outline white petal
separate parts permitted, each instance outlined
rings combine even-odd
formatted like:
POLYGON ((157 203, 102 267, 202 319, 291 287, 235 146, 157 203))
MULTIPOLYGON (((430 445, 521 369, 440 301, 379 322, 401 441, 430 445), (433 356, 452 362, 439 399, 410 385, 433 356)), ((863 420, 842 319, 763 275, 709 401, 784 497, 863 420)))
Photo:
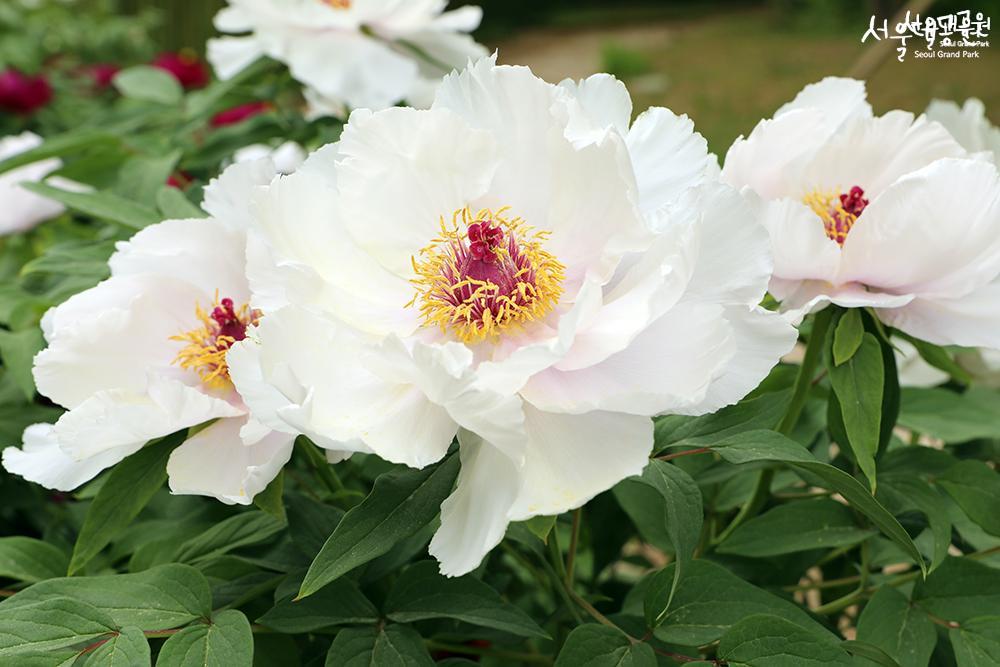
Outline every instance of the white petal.
POLYGON ((199 326, 195 311, 195 304, 210 305, 212 296, 179 279, 169 281, 157 276, 132 276, 106 280, 95 287, 71 298, 47 316, 50 345, 36 356, 33 372, 39 392, 66 407, 75 407, 100 390, 120 389, 138 393, 145 392, 148 372, 153 369, 174 374, 178 370, 170 365, 183 343, 169 339, 199 326))
POLYGON ((209 39, 207 43, 207 57, 219 79, 224 80, 230 79, 264 55, 264 47, 257 38, 249 37, 226 37, 209 39))
POLYGON ((211 180, 204 191, 203 209, 219 221, 236 229, 246 229, 250 219, 249 204, 260 187, 268 185, 276 175, 275 167, 271 159, 241 161, 228 167, 217 177, 211 180))
POLYGON ((2 456, 3 466, 7 471, 48 488, 63 491, 71 491, 98 475, 101 471, 117 463, 142 447, 144 440, 112 448, 87 458, 77 460, 62 450, 50 424, 33 424, 24 431, 22 448, 8 447, 3 450, 2 456))
POLYGON ((864 189, 866 198, 873 200, 900 177, 922 168, 939 159, 951 157, 963 157, 966 153, 941 125, 927 121, 924 116, 914 119, 913 114, 902 111, 892 111, 878 118, 858 117, 851 119, 820 149, 815 152, 797 179, 800 192, 788 194, 801 196, 817 188, 828 190, 835 189, 844 192, 857 185, 864 189))
MULTIPOLYGON (((214 219, 192 219, 188 220, 170 220, 148 226, 127 241, 117 243, 115 252, 108 261, 114 276, 130 276, 150 274, 165 281, 174 280, 179 276, 213 296, 217 290, 220 298, 231 298, 238 305, 248 303, 250 295, 245 273, 245 232, 230 228, 214 219)), ((201 303, 203 309, 211 304, 201 303)))
POLYGON ((667 108, 655 107, 642 113, 636 120, 627 136, 627 143, 639 190, 642 213, 650 214, 664 206, 677 202, 685 191, 702 183, 717 168, 716 157, 708 153, 707 143, 703 136, 695 131, 693 122, 685 115, 677 116, 667 108))
POLYGON ((167 465, 169 484, 172 493, 179 495, 202 495, 214 497, 225 503, 246 505, 274 479, 291 456, 294 436, 275 432, 251 445, 245 445, 240 437, 240 429, 246 422, 246 418, 220 419, 188 439, 171 453, 167 465))
MULTIPOLYGON (((62 205, 52 200, 33 193, 19 186, 24 182, 39 182, 50 173, 60 168, 62 164, 59 159, 51 158, 13 169, 0 175, 0 236, 30 229, 41 222, 56 216, 65 210, 62 205)), ((28 131, 21 134, 4 137, 0 142, 0 159, 6 159, 35 148, 42 143, 42 138, 28 131)))
POLYGON ((374 113, 354 112, 341 138, 338 180, 345 225, 357 243, 391 271, 408 279, 413 276, 411 258, 440 234, 441 219, 450 226, 453 212, 469 204, 484 193, 496 168, 496 143, 487 133, 473 129, 454 113, 396 108, 374 113))
POLYGON ((994 162, 1000 165, 1000 128, 993 126, 986 116, 985 107, 981 100, 974 98, 968 98, 960 109, 953 101, 932 100, 926 111, 927 118, 942 124, 965 149, 971 152, 986 151, 990 153, 994 162))
POLYGON ((510 512, 510 519, 517 521, 540 515, 557 515, 582 505, 599 493, 607 490, 626 477, 639 474, 646 465, 653 446, 653 423, 648 417, 606 412, 594 412, 578 415, 546 413, 526 405, 525 424, 529 439, 520 492, 510 512))
POLYGON ((900 385, 906 387, 932 387, 943 383, 949 379, 949 374, 932 366, 923 359, 916 348, 905 339, 894 338, 893 343, 895 349, 895 360, 899 375, 900 385))
POLYGON ((819 82, 810 84, 797 94, 793 101, 784 105, 773 115, 776 118, 797 109, 817 109, 823 112, 830 127, 835 128, 851 117, 870 117, 872 113, 871 106, 866 102, 867 94, 864 82, 849 78, 827 77, 819 82))
POLYGON ((822 309, 831 303, 847 308, 898 308, 911 302, 914 298, 914 294, 892 294, 868 289, 865 285, 854 283, 835 285, 828 282, 811 280, 799 281, 785 281, 773 277, 769 289, 775 297, 781 300, 781 313, 791 323, 797 326, 809 314, 822 309))
MULTIPOLYGON (((418 326, 419 311, 404 306, 415 294, 409 281, 413 268, 403 277, 390 273, 358 245, 347 228, 355 222, 379 224, 390 238, 400 237, 395 216, 388 219, 373 217, 353 222, 354 213, 340 208, 341 197, 316 162, 305 164, 297 173, 277 180, 254 201, 254 227, 263 244, 252 233, 248 245, 248 273, 256 304, 268 312, 287 302, 331 312, 357 328, 380 334, 392 332, 408 335, 418 326)), ((347 178, 345 187, 363 188, 372 197, 378 182, 360 183, 347 178)), ((425 245, 436 235, 434 231, 421 242, 425 245)))
POLYGON ((747 138, 739 137, 728 150, 721 174, 723 181, 738 188, 749 186, 765 199, 788 197, 799 198, 808 191, 802 181, 802 167, 816 150, 820 148, 831 131, 824 113, 820 110, 807 108, 790 111, 777 118, 760 121, 747 138))
POLYGON ((518 494, 522 481, 516 465, 496 448, 475 435, 462 430, 460 453, 462 465, 457 488, 441 505, 441 524, 429 546, 429 553, 439 561, 442 574, 449 576, 461 576, 476 568, 488 552, 502 540, 509 522, 508 514, 518 494))
POLYGON ((813 279, 824 281, 836 281, 841 260, 841 247, 826 235, 823 222, 811 209, 797 200, 784 198, 760 202, 761 220, 770 237, 774 260, 774 275, 785 281, 813 279))
POLYGON ((571 119, 567 134, 572 140, 587 143, 602 137, 608 129, 616 131, 623 137, 627 136, 632 114, 632 101, 624 84, 611 75, 602 73, 593 75, 578 82, 568 78, 558 85, 574 96, 580 106, 579 118, 571 119))
POLYGON ((238 391, 242 400, 250 411, 253 417, 269 430, 276 430, 294 435, 298 433, 279 417, 279 411, 294 404, 279 389, 265 380, 260 357, 260 345, 252 331, 247 338, 233 345, 226 355, 231 379, 238 391))
POLYGON ((959 296, 987 283, 1000 273, 1000 177, 995 166, 981 160, 940 160, 898 181, 867 207, 848 235, 844 246, 840 282, 854 281, 895 293, 915 293, 931 297, 959 296))
POLYGON ((757 197, 748 192, 749 201, 729 186, 717 183, 709 183, 696 190, 691 190, 681 202, 699 213, 699 218, 695 227, 698 252, 685 298, 728 304, 757 305, 763 297, 773 268, 769 231, 761 224, 763 216, 757 197))
POLYGON ((1000 298, 1000 279, 956 299, 935 299, 919 297, 901 308, 878 310, 879 317, 888 324, 918 338, 940 345, 954 345, 1000 349, 1000 298))
POLYGON ((54 432, 63 450, 73 457, 79 459, 91 457, 116 448, 165 436, 182 429, 220 417, 233 417, 243 415, 244 411, 219 398, 214 398, 174 380, 159 378, 151 381, 148 394, 140 394, 123 390, 101 391, 61 416, 54 426, 54 432))

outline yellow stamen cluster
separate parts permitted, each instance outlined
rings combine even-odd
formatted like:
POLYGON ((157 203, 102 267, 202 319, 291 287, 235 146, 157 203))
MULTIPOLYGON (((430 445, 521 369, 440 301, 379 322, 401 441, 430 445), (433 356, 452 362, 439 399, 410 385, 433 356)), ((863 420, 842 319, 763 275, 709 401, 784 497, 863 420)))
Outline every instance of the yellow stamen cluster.
POLYGON ((518 217, 509 218, 505 215, 510 206, 494 211, 483 209, 474 214, 466 207, 453 212, 450 226, 441 215, 439 236, 412 258, 412 266, 417 277, 411 281, 416 288, 416 294, 406 307, 417 306, 425 326, 437 326, 444 333, 450 331, 460 342, 473 343, 496 338, 505 331, 521 328, 524 324, 541 319, 555 307, 562 294, 565 267, 542 247, 551 232, 535 230, 518 217), (469 226, 475 224, 499 228, 503 233, 503 241, 488 250, 492 254, 485 265, 470 252, 469 226), (476 278, 471 267, 476 261, 497 279, 476 278))
POLYGON ((822 220, 827 237, 843 246, 848 234, 859 216, 845 209, 841 201, 839 191, 826 191, 817 189, 805 195, 802 199, 803 203, 810 207, 822 220))
MULTIPOLYGON (((238 339, 231 335, 226 335, 221 332, 221 325, 209 315, 221 306, 217 292, 211 310, 206 312, 199 304, 195 303, 195 313, 202 326, 169 338, 174 341, 187 342, 186 346, 179 351, 172 363, 179 365, 181 368, 194 370, 199 376, 203 385, 213 390, 224 391, 232 388, 226 356, 229 349, 238 339)), ((255 325, 261 316, 259 311, 250 309, 249 304, 244 304, 234 311, 238 320, 245 327, 255 325)))
POLYGON ((335 9, 350 9, 351 5, 351 0, 321 0, 326 4, 330 6, 335 9))

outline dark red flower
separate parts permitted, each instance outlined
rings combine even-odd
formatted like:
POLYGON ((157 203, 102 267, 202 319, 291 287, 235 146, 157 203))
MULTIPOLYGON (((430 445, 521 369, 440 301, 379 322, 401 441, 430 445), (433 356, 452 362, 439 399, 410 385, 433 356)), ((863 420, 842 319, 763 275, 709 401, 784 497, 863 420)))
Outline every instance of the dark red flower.
POLYGON ((10 112, 22 114, 29 114, 48 104, 52 97, 52 90, 44 75, 30 76, 14 69, 8 69, 0 73, 0 109, 10 112))
POLYGON ((108 88, 112 83, 114 76, 120 71, 120 67, 114 64, 108 63, 100 63, 92 65, 87 68, 88 73, 93 80, 95 87, 102 90, 108 88))
POLYGON ((270 102, 258 101, 237 106, 220 112, 214 115, 210 122, 211 126, 216 127, 221 127, 238 123, 256 115, 266 112, 272 108, 270 102))
POLYGON ((178 52, 162 53, 153 61, 152 65, 171 73, 185 89, 191 89, 204 87, 210 82, 210 73, 204 62, 200 60, 194 52, 185 49, 178 52))
POLYGON ((166 185, 182 190, 185 190, 193 181, 191 175, 183 171, 178 171, 169 176, 166 182, 166 185))

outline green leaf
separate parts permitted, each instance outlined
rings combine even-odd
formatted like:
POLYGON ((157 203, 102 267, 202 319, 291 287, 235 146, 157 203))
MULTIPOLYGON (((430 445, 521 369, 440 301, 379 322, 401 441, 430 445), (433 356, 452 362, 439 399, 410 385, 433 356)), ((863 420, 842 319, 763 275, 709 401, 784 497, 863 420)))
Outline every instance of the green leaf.
POLYGON ((855 665, 859 664, 873 663, 887 667, 900 667, 899 663, 880 648, 874 645, 858 640, 848 640, 841 643, 841 647, 843 648, 856 658, 855 665))
POLYGON ((120 224, 133 229, 140 229, 160 221, 160 215, 153 209, 106 191, 80 192, 72 192, 40 182, 33 183, 25 182, 22 187, 35 193, 59 202, 71 209, 80 213, 120 224))
POLYGON ((64 552, 51 544, 36 539, 18 536, 0 538, 0 577, 31 583, 66 575, 69 559, 64 552))
POLYGON ((949 636, 954 650, 957 667, 996 667, 1000 662, 1000 616, 983 616, 966 621, 960 628, 954 628, 949 631, 949 636))
POLYGON ((643 541, 667 553, 673 552, 673 545, 666 528, 667 523, 664 504, 658 491, 652 487, 627 478, 614 486, 612 492, 617 503, 632 521, 643 541))
POLYGON ((93 667, 104 667, 150 665, 151 657, 149 643, 141 629, 134 627, 126 627, 113 635, 94 650, 86 654, 85 659, 82 665, 93 667))
POLYGON ((552 515, 550 516, 538 516, 527 519, 524 523, 528 530, 540 539, 543 543, 547 543, 548 536, 556 523, 557 516, 552 515))
POLYGON ((248 511, 228 518, 182 544, 174 558, 177 562, 195 564, 245 546, 261 543, 269 539, 282 530, 286 524, 273 516, 259 511, 248 511))
POLYGON ((765 394, 724 408, 712 414, 696 417, 670 416, 658 418, 655 423, 654 430, 655 444, 654 451, 658 453, 667 447, 702 447, 749 430, 768 429, 775 427, 781 419, 791 397, 791 390, 765 394))
POLYGON ((162 155, 149 156, 139 155, 130 158, 121 166, 118 177, 113 188, 114 193, 135 202, 148 205, 158 204, 158 194, 173 172, 181 156, 181 150, 175 150, 162 155))
POLYGON ((373 627, 359 628, 345 628, 338 633, 329 650, 325 663, 326 667, 433 667, 434 663, 426 649, 419 634, 409 627, 400 625, 391 625, 381 629, 373 627))
POLYGON ((882 649, 897 660, 901 667, 926 667, 929 661, 937 640, 934 624, 924 612, 911 604, 907 597, 891 586, 881 586, 865 606, 859 619, 857 629, 857 638, 882 649))
POLYGON ((73 240, 56 243, 44 250, 43 254, 26 263, 20 270, 21 276, 31 276, 37 274, 47 274, 63 276, 76 276, 90 280, 95 284, 110 275, 108 260, 114 250, 114 240, 73 240))
POLYGON ((286 495, 287 510, 290 534, 293 542, 303 553, 311 559, 315 557, 344 516, 344 511, 336 507, 324 504, 305 495, 293 492, 286 495))
POLYGON ((211 610, 211 596, 207 582, 200 572, 189 566, 177 564, 168 564, 138 573, 51 579, 35 584, 0 603, 0 614, 45 600, 66 597, 89 604, 107 614, 119 627, 136 626, 143 630, 158 630, 176 627, 208 615, 211 610))
POLYGON ((86 148, 104 144, 115 144, 120 143, 120 139, 114 135, 102 130, 87 129, 74 131, 58 135, 47 137, 43 143, 35 148, 9 157, 0 162, 0 174, 22 166, 53 157, 59 157, 64 158, 71 154, 86 148))
POLYGON ((452 455, 440 464, 420 470, 396 470, 383 474, 377 479, 371 492, 361 503, 346 514, 310 566, 299 593, 300 597, 308 596, 349 571, 387 552, 397 543, 416 532, 436 517, 442 501, 451 493, 459 468, 459 457, 452 455))
POLYGON ((988 389, 972 388, 961 394, 942 388, 907 388, 902 389, 902 400, 899 424, 914 431, 941 439, 949 443, 958 443, 980 438, 1000 438, 1000 393, 988 389))
POLYGON ((873 493, 876 486, 876 475, 874 458, 878 448, 881 430, 881 411, 885 378, 880 342, 871 334, 865 333, 855 354, 841 365, 835 365, 829 368, 831 383, 838 400, 850 448, 859 466, 869 480, 873 493))
POLYGON ((181 440, 182 434, 165 438, 136 452, 114 467, 89 507, 74 548, 69 568, 69 574, 77 573, 98 553, 130 524, 166 480, 166 462, 172 450, 181 440))
MULTIPOLYGON (((689 564, 688 573, 682 578, 662 623, 654 632, 657 638, 665 642, 687 646, 701 646, 717 640, 732 626, 751 614, 772 614, 804 628, 810 636, 831 637, 830 633, 798 606, 752 585, 717 564, 697 558, 689 564)), ((667 594, 675 565, 671 565, 655 574, 647 592, 645 603, 646 608, 655 610, 666 606, 667 594)))
POLYGON ((168 638, 161 648, 157 662, 157 667, 232 667, 236 665, 252 665, 254 645, 251 627, 243 613, 235 610, 227 610, 214 615, 210 623, 198 623, 185 628, 168 638))
POLYGON ((629 637, 619 630, 603 625, 587 624, 576 627, 568 636, 555 662, 555 667, 657 667, 657 659, 652 647, 645 643, 633 644, 629 637))
POLYGON ((679 467, 664 461, 652 460, 639 477, 630 478, 635 482, 649 486, 659 494, 660 520, 664 522, 666 531, 674 548, 675 558, 674 575, 666 596, 666 603, 653 609, 646 608, 646 618, 651 628, 658 626, 669 609, 671 601, 697 546, 703 523, 702 497, 698 486, 690 476, 679 467))
POLYGON ((35 393, 35 386, 32 372, 33 360, 35 356, 45 345, 41 330, 35 327, 21 331, 11 332, 0 328, 0 358, 8 372, 27 400, 31 400, 35 393))
POLYGON ((283 523, 287 523, 287 519, 286 512, 283 500, 284 480, 284 470, 278 472, 278 474, 268 485, 264 490, 254 496, 253 501, 254 505, 264 512, 277 519, 283 523))
POLYGON ((955 360, 948 351, 941 347, 913 337, 899 330, 894 330, 893 334, 910 342, 918 352, 922 359, 932 366, 948 374, 957 382, 968 385, 973 381, 972 375, 955 360))
POLYGON ((860 311, 853 308, 845 311, 839 321, 835 330, 832 349, 835 366, 839 366, 851 359, 862 345, 865 331, 860 311))
POLYGON ((196 205, 190 202, 180 190, 174 187, 161 185, 156 197, 157 206, 165 219, 190 219, 207 217, 206 213, 196 205))
POLYGON ((8 664, 17 664, 18 659, 95 640, 116 630, 116 624, 111 617, 83 601, 64 597, 55 597, 19 605, 0 604, 0 658, 8 664))
POLYGON ((785 619, 766 614, 758 614, 745 618, 728 630, 721 640, 718 649, 718 656, 727 662, 730 667, 809 667, 842 666, 850 667, 853 660, 834 638, 821 639, 785 619))
POLYGON ((918 581, 914 589, 912 598, 921 608, 942 619, 953 622, 962 623, 969 619, 983 615, 985 610, 1000 609, 1000 571, 984 564, 968 558, 948 557, 941 566, 922 581, 918 581))
POLYGON ((883 474, 878 496, 886 501, 886 505, 897 514, 913 509, 923 513, 927 519, 934 543, 930 570, 936 569, 948 555, 952 534, 952 522, 947 512, 944 498, 926 482, 918 477, 897 473, 883 474))
POLYGON ((950 495, 966 514, 970 518, 987 532, 1000 537, 1000 475, 983 462, 972 460, 964 460, 949 468, 935 482, 950 495))
POLYGON ((139 65, 122 70, 111 80, 116 89, 125 97, 138 100, 152 102, 165 105, 177 105, 183 98, 183 89, 177 80, 169 73, 164 70, 154 67, 145 65, 139 65))
POLYGON ((388 618, 401 623, 406 623, 435 618, 449 618, 522 636, 548 638, 547 634, 526 614, 516 607, 502 600, 499 594, 489 586, 470 575, 454 578, 447 578, 439 574, 436 562, 424 561, 411 566, 400 575, 389 594, 384 606, 388 618))
POLYGON ((877 533, 877 531, 859 528, 850 509, 842 504, 826 498, 786 503, 742 524, 717 548, 719 552, 757 558, 817 549, 852 545, 860 542, 877 533))
POLYGON ((826 488, 841 494, 850 505, 867 516, 883 533, 897 544, 926 572, 926 563, 910 537, 891 513, 880 504, 858 480, 838 468, 818 461, 804 448, 793 441, 773 431, 750 431, 711 445, 711 449, 730 463, 746 463, 765 460, 785 463, 794 470, 811 475, 826 488))
POLYGON ((347 578, 341 578, 326 586, 313 595, 295 602, 292 595, 287 595, 277 602, 275 606, 256 621, 281 633, 304 633, 342 624, 373 624, 378 621, 379 613, 373 604, 367 599, 354 582, 347 578))

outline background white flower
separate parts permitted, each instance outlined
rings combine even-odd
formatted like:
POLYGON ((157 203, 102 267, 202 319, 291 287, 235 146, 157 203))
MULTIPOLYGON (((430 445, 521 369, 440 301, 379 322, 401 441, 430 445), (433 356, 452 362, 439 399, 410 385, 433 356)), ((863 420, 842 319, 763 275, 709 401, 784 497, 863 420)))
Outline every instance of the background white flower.
POLYGON ((623 85, 608 76, 553 87, 521 67, 498 67, 485 59, 444 81, 430 110, 396 109, 354 112, 338 144, 319 150, 296 173, 257 193, 248 251, 253 304, 269 314, 229 355, 235 383, 259 420, 272 425, 288 424, 326 447, 371 452, 393 462, 422 467, 444 456, 457 433, 462 464, 458 487, 442 506, 442 523, 429 548, 447 575, 467 573, 502 539, 508 522, 568 511, 645 467, 652 447, 652 415, 666 412, 700 414, 734 402, 753 389, 794 342, 795 332, 780 316, 758 309, 771 270, 767 238, 752 209, 734 190, 716 182, 717 166, 689 121, 664 109, 650 110, 630 126, 631 102, 623 85))
POLYGON ((212 217, 205 219, 169 220, 143 229, 128 241, 120 243, 109 261, 112 277, 47 312, 41 324, 49 346, 37 355, 33 371, 38 391, 69 410, 53 425, 36 423, 25 431, 23 449, 9 447, 2 452, 5 469, 50 488, 70 491, 141 448, 149 440, 213 420, 172 452, 167 467, 172 492, 211 495, 225 502, 246 504, 270 482, 289 458, 294 434, 269 430, 251 417, 228 377, 224 354, 258 315, 247 306, 250 294, 245 274, 245 204, 255 186, 268 183, 275 171, 268 161, 235 164, 207 187, 203 207, 212 217))
POLYGON ((241 148, 234 153, 233 161, 237 163, 265 159, 270 159, 274 166, 277 173, 282 174, 289 174, 295 171, 304 161, 306 157, 305 148, 293 141, 285 141, 275 148, 266 144, 252 144, 241 148))
MULTIPOLYGON (((42 222, 58 215, 65 210, 62 205, 25 189, 19 185, 23 182, 39 182, 53 171, 57 170, 63 165, 58 158, 50 158, 10 170, 0 175, 0 236, 27 230, 42 222)), ((30 132, 24 132, 18 135, 7 136, 0 140, 0 160, 6 159, 37 147, 42 143, 42 138, 30 132)))
POLYGON ((940 124, 899 110, 873 117, 862 81, 832 78, 808 86, 771 118, 760 122, 748 138, 739 138, 729 150, 722 173, 728 183, 751 190, 761 197, 776 262, 770 290, 795 317, 832 303, 847 307, 873 307, 884 322, 936 344, 1000 347, 1000 217, 1000 178, 993 163, 971 157, 940 124))
POLYGON ((446 73, 487 52, 467 34, 478 27, 483 12, 477 7, 467 6, 445 13, 446 0, 232 0, 214 19, 217 29, 225 33, 249 33, 239 37, 225 37, 208 41, 208 58, 221 78, 228 79, 264 54, 285 63, 298 81, 305 85, 312 115, 342 115, 354 108, 384 109, 404 100, 417 105, 429 99, 428 90, 446 73))
POLYGON ((985 106, 979 99, 969 98, 960 108, 955 102, 934 99, 929 105, 925 113, 928 118, 943 125, 961 145, 971 153, 985 152, 994 163, 1000 164, 1000 129, 991 124, 985 113, 985 106))

